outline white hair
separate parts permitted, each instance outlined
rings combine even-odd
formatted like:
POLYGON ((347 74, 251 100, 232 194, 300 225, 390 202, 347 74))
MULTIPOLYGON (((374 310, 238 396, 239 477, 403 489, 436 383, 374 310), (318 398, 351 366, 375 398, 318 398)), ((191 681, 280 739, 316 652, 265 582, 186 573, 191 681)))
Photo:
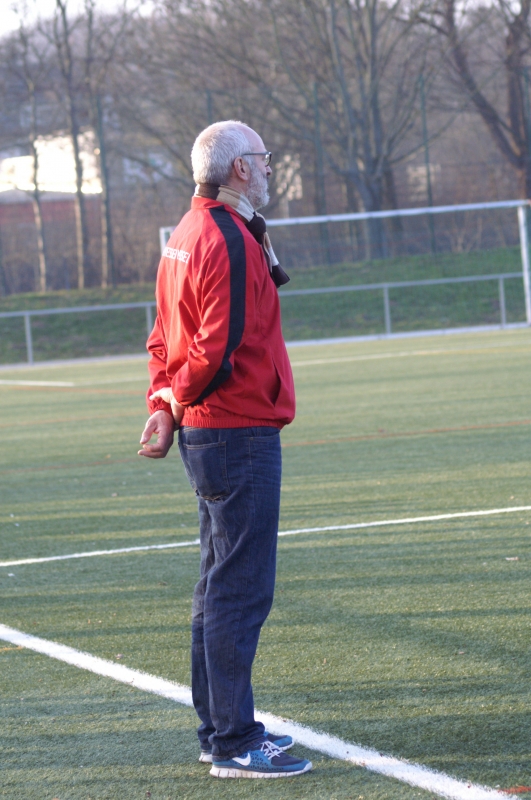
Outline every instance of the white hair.
POLYGON ((250 127, 241 122, 233 120, 227 120, 214 123, 202 131, 195 140, 191 153, 193 172, 193 177, 196 183, 225 184, 230 176, 234 160, 250 149, 250 141, 246 134, 246 130, 253 131, 250 127))

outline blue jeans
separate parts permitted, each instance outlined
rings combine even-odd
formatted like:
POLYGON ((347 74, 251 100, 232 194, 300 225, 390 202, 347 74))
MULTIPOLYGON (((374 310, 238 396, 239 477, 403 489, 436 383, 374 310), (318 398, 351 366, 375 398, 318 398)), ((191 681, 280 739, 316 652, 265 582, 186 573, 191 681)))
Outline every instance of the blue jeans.
POLYGON ((260 427, 217 429, 184 427, 179 430, 179 449, 189 480, 198 498, 201 550, 200 579, 195 588, 192 609, 192 690, 194 706, 201 721, 198 734, 201 746, 215 756, 228 758, 239 755, 261 744, 264 739, 264 726, 255 720, 251 673, 261 628, 267 617, 273 601, 280 499, 281 459, 279 430, 273 427, 260 427))

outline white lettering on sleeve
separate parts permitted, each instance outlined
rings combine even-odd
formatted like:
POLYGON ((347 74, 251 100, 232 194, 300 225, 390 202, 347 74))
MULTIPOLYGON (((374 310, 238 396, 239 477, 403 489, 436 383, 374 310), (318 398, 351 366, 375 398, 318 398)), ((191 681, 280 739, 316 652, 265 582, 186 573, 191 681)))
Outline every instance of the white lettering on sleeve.
POLYGON ((168 258, 172 260, 177 260, 186 264, 191 254, 186 251, 168 247, 164 247, 163 256, 168 258))

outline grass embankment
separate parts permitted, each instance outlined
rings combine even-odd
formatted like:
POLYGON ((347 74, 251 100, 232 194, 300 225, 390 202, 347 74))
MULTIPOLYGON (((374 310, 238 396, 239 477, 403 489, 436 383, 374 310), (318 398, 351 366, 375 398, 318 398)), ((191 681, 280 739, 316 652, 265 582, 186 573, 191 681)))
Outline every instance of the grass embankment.
MULTIPOLYGON (((529 638, 530 511, 364 529, 327 531, 280 538, 276 604, 262 634, 253 676, 256 706, 360 744, 466 779, 504 789, 531 785, 531 698, 529 638)), ((282 432, 284 469, 280 530, 397 519, 530 504, 529 415, 531 338, 528 330, 438 340, 374 342, 291 350, 298 398, 298 418, 282 432)), ((3 375, 6 379, 71 382, 71 386, 0 386, 1 452, 0 558, 7 560, 191 540, 197 536, 197 507, 175 447, 166 461, 147 462, 134 454, 145 417, 146 364, 126 362, 17 370, 3 375)), ((288 781, 215 781, 197 760, 196 717, 191 709, 0 641, 2 777, 0 795, 8 800, 204 800, 213 796, 220 800, 434 800, 434 795, 297 746, 293 751, 312 758, 316 772, 288 781)), ((0 568, 1 623, 167 679, 188 684, 191 592, 199 570, 199 552, 193 547, 0 568)))
MULTIPOLYGON (((283 290, 440 278, 519 271, 521 267, 518 247, 471 253, 405 257, 378 261, 290 269, 291 282, 283 290)), ((144 310, 128 310, 33 318, 32 325, 36 360, 110 354, 142 353, 145 345, 146 323, 144 310)), ((497 281, 483 283, 400 289, 390 290, 390 304, 393 332, 499 323, 500 313, 497 281)), ((367 292, 352 292, 324 295, 282 298, 284 334, 287 340, 382 333, 384 329, 383 299, 381 289, 367 292)), ((154 299, 154 284, 144 284, 105 290, 99 289, 52 292, 42 295, 33 293, 0 298, 0 312, 5 311, 145 301, 154 299)), ((23 319, 0 320, 0 364, 24 361, 26 357, 23 319)), ((525 318, 522 282, 514 278, 505 282, 507 322, 517 322, 525 318)))

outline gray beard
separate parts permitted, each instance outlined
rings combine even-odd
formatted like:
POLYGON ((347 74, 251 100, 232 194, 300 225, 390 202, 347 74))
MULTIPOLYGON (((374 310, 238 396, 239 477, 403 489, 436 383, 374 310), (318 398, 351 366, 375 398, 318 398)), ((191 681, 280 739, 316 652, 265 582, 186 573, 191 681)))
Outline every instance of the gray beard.
POLYGON ((245 194, 255 211, 264 206, 269 202, 270 197, 268 189, 268 181, 253 161, 249 161, 250 169, 250 177, 245 194))

